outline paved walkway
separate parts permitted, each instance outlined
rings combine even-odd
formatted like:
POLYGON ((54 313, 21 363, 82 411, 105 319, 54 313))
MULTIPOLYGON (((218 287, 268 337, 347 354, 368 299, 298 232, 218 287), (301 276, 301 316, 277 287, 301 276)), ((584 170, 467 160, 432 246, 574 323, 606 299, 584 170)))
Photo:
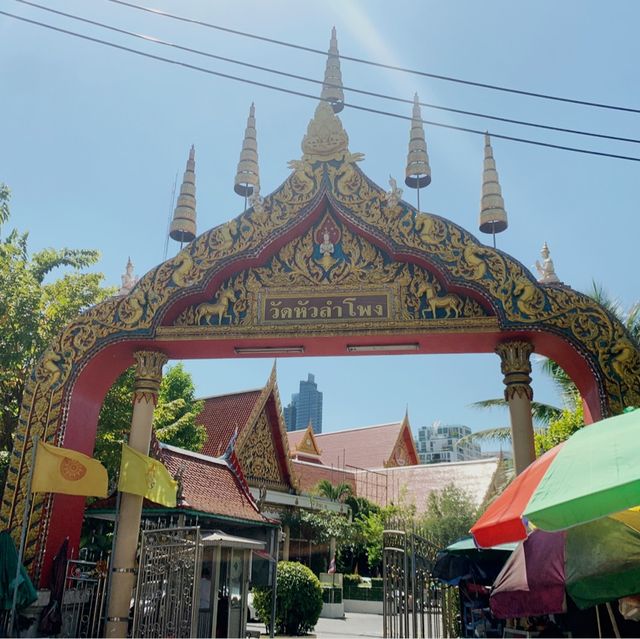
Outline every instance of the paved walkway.
MULTIPOLYGON (((306 636, 310 638, 315 637, 318 639, 331 639, 339 637, 366 637, 377 638, 382 637, 382 626, 383 620, 382 615, 357 613, 346 613, 344 619, 334 619, 320 618, 313 633, 306 636)), ((258 630, 264 634, 265 628, 263 624, 248 623, 247 629, 258 630)))

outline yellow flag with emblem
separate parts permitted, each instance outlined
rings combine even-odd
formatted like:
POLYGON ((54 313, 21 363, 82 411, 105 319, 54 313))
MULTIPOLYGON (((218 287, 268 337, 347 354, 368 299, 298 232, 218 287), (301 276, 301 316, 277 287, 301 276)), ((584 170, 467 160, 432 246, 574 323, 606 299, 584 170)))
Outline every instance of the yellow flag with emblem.
POLYGON ((127 445, 123 444, 118 490, 142 496, 156 503, 170 507, 176 507, 177 483, 162 463, 135 450, 127 445))
POLYGON ((80 452, 55 446, 39 441, 37 445, 36 455, 31 487, 31 492, 49 492, 85 496, 106 497, 108 492, 108 477, 106 469, 100 462, 80 452))

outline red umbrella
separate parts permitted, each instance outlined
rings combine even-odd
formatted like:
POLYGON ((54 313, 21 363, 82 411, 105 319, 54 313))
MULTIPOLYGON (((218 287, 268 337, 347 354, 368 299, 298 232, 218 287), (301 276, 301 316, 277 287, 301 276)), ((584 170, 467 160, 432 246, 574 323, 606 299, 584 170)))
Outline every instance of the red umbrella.
POLYGON ((487 509, 470 530, 479 547, 488 548, 502 544, 527 539, 527 523, 522 515, 533 493, 563 445, 559 444, 539 458, 525 469, 487 509))

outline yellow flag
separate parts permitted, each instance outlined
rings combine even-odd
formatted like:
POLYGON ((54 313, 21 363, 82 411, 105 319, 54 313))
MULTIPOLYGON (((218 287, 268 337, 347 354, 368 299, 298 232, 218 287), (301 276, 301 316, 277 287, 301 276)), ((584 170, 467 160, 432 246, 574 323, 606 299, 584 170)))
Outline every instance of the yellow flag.
POLYGON ((154 502, 170 507, 176 507, 177 484, 163 464, 159 461, 140 453, 127 445, 123 444, 118 490, 142 496, 154 502))
POLYGON ((31 488, 32 492, 48 492, 87 496, 106 497, 108 492, 108 477, 107 472, 103 465, 95 459, 76 451, 55 446, 38 441, 34 470, 31 488))

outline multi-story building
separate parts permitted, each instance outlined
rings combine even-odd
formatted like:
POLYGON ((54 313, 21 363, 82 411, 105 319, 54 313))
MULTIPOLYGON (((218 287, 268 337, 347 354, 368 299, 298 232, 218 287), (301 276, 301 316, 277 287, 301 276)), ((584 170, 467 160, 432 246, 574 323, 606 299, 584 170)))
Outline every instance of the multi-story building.
POLYGON ((291 402, 283 410, 287 431, 292 431, 305 429, 311 423, 314 433, 318 434, 322 432, 322 406, 323 396, 322 392, 318 391, 314 375, 309 373, 307 381, 301 380, 299 386, 299 392, 292 394, 291 402))
POLYGON ((469 427, 462 425, 443 425, 437 421, 430 426, 424 426, 418 430, 416 445, 420 459, 423 464, 472 460, 482 458, 481 446, 472 441, 466 441, 459 444, 459 440, 473 432, 469 427))

